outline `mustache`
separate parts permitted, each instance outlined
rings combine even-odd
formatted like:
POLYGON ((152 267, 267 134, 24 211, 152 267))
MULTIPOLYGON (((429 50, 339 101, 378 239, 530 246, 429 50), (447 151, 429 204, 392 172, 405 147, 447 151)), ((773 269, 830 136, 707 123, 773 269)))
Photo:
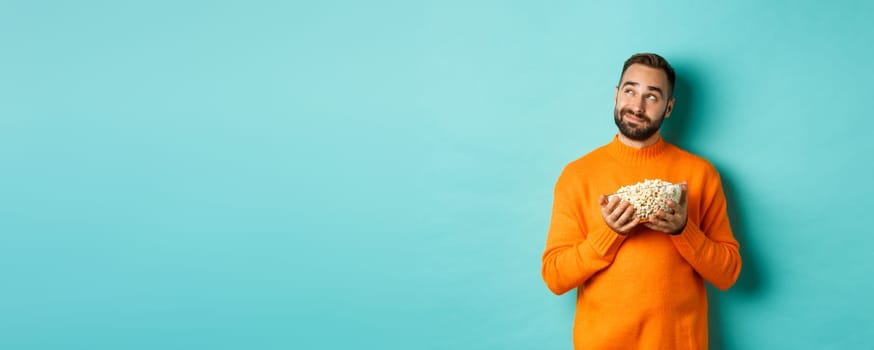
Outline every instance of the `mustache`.
POLYGON ((624 108, 620 110, 620 116, 627 114, 631 114, 638 118, 645 120, 647 123, 651 123, 652 119, 646 115, 642 113, 638 114, 627 108, 624 108))

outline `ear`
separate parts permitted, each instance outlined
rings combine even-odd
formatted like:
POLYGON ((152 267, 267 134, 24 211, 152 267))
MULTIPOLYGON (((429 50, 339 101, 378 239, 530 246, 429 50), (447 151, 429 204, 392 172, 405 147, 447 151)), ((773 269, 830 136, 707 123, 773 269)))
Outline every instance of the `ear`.
POLYGON ((676 99, 672 97, 668 102, 666 106, 665 114, 664 118, 669 118, 672 112, 675 100, 676 99))
POLYGON ((618 96, 619 86, 617 86, 615 87, 614 98, 614 103, 617 103, 618 101, 618 96))

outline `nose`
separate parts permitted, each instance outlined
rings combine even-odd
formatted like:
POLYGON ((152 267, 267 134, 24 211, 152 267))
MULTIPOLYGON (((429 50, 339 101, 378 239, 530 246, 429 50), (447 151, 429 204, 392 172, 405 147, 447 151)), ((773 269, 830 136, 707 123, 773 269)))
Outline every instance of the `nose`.
POLYGON ((643 108, 645 101, 643 96, 640 96, 642 97, 636 99, 632 99, 630 106, 633 111, 638 114, 643 112, 643 108))

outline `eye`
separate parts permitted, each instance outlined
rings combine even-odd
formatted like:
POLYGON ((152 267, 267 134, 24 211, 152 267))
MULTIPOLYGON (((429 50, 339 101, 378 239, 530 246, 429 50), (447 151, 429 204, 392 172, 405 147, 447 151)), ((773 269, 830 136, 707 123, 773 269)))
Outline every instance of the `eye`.
POLYGON ((631 95, 635 92, 631 89, 627 89, 623 92, 627 95, 631 95))
POLYGON ((646 98, 651 101, 656 101, 658 99, 657 96, 656 96, 652 94, 648 95, 647 94, 646 98))

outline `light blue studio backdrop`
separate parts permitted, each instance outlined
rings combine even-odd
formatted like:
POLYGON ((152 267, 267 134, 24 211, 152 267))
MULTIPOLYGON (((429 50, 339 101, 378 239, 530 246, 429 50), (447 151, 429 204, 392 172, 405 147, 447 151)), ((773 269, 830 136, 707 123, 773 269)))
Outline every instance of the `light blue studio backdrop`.
POLYGON ((676 111, 665 132, 670 140, 710 159, 723 174, 733 225, 743 248, 744 268, 738 283, 728 292, 711 291, 711 347, 715 349, 870 349, 874 320, 871 212, 874 187, 872 99, 874 11, 870 2, 622 2, 618 4, 489 2, 144 2, 5 2, 0 3, 0 162, 0 349, 570 349, 574 293, 554 297, 541 281, 540 268, 555 180, 564 165, 612 138, 613 91, 623 60, 636 51, 656 51, 667 57, 678 70, 676 111))

